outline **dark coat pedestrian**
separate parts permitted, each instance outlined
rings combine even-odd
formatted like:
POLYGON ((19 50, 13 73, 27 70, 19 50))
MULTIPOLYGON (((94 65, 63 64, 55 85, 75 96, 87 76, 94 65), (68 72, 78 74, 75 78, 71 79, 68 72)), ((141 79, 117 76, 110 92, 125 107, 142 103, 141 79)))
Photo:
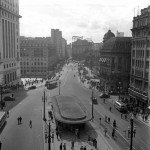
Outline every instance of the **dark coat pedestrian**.
POLYGON ((60 150, 62 150, 62 144, 61 142, 59 149, 60 147, 60 150))
POLYGON ((85 146, 83 150, 86 150, 86 146, 85 146))
POLYGON ((58 140, 59 133, 57 130, 56 133, 57 138, 58 140))
POLYGON ((22 117, 20 115, 20 124, 22 124, 22 117))
POLYGON ((71 144, 71 149, 74 149, 74 141, 72 141, 71 144))

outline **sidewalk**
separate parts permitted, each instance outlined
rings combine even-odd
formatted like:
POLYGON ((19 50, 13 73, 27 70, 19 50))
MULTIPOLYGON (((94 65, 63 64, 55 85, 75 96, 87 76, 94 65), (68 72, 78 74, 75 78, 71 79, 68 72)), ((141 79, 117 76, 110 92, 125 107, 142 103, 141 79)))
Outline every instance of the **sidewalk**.
MULTIPOLYGON (((83 147, 86 146, 86 149, 89 150, 113 150, 113 149, 107 141, 104 136, 100 131, 101 130, 96 130, 97 138, 96 137, 97 141, 97 149, 91 144, 93 143, 89 143, 86 137, 86 140, 81 140, 77 139, 74 144, 74 150, 80 150, 80 147, 83 146, 83 147)), ((54 122, 50 121, 51 131, 51 136, 54 132, 54 140, 52 140, 51 146, 51 150, 59 150, 59 147, 62 142, 62 144, 66 143, 66 150, 71 150, 71 141, 76 138, 74 134, 73 133, 69 133, 73 135, 72 136, 68 135, 66 134, 68 133, 64 133, 69 137, 67 138, 62 138, 58 140, 56 136, 56 124, 54 120, 54 122), (70 137, 72 137, 73 138, 68 138, 70 137)), ((44 150, 48 150, 48 145, 47 138, 45 138, 45 133, 47 132, 48 134, 48 129, 49 125, 48 127, 49 122, 47 121, 47 123, 46 124, 43 120, 44 131, 43 129, 43 135, 45 139, 43 140, 45 141, 44 144, 44 150)), ((48 120, 49 120, 48 111, 52 111, 51 106, 52 105, 48 105, 46 108, 46 116, 47 120, 48 120)), ((96 128, 96 127, 95 123, 91 122, 90 123, 92 127, 96 128)))

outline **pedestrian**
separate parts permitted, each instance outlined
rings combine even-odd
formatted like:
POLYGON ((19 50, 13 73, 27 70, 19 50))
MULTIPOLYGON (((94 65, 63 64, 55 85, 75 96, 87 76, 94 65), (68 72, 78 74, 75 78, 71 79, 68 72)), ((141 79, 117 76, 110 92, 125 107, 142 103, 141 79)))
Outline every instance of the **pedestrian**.
POLYGON ((125 115, 125 120, 127 120, 127 115, 125 115))
POLYGON ((116 120, 114 120, 113 125, 114 129, 116 126, 116 120))
POLYGON ((12 97, 13 99, 14 95, 12 92, 12 97))
POLYGON ((111 108, 112 110, 111 106, 109 109, 111 113, 111 108))
POLYGON ((7 117, 9 117, 9 111, 7 111, 7 117))
POLYGON ((32 121, 30 119, 29 123, 29 127, 32 128, 32 121))
POLYGON ((144 115, 142 117, 144 122, 144 115))
POLYGON ((74 141, 72 141, 71 144, 71 149, 73 150, 74 148, 74 141))
POLYGON ((121 117, 122 119, 123 115, 121 112, 121 117))
POLYGON ((78 139, 80 138, 79 131, 78 129, 77 135, 78 139))
POLYGON ((59 132, 60 131, 56 131, 56 134, 58 140, 59 132))
POLYGON ((22 124, 22 117, 20 115, 20 124, 22 124))
POLYGON ((108 123, 110 123, 110 117, 108 117, 108 123))
POLYGON ((105 103, 105 99, 103 99, 103 103, 105 103))
POLYGON ((85 145, 83 150, 86 150, 86 146, 85 145))
POLYGON ((52 131, 52 138, 51 136, 52 140, 52 143, 54 143, 54 133, 52 131))
POLYGON ((91 139, 90 135, 88 135, 88 143, 90 143, 91 139))
POLYGON ((84 150, 83 145, 82 147, 81 145, 80 150, 84 150))
POLYGON ((61 142, 59 149, 60 147, 60 150, 62 150, 62 144, 61 142))
POLYGON ((97 150, 97 140, 95 138, 95 147, 97 150))
POLYGON ((66 143, 64 143, 63 146, 63 150, 66 150, 66 143))
POLYGON ((100 122, 100 126, 101 124, 101 118, 99 118, 100 122))
POLYGON ((107 128, 105 127, 104 133, 105 131, 105 137, 107 133, 107 128))

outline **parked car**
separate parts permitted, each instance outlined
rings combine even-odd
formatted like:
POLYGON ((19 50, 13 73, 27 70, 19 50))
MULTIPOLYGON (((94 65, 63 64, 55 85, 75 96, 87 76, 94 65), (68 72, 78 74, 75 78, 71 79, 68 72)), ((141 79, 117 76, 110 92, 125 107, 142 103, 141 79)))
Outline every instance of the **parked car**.
POLYGON ((93 97, 93 104, 98 104, 97 99, 96 97, 93 97))
POLYGON ((6 96, 2 99, 5 101, 15 101, 15 98, 10 96, 6 96))
POLYGON ((102 98, 110 98, 110 95, 106 93, 101 93, 99 97, 102 98))
POLYGON ((31 86, 27 89, 29 90, 36 89, 36 86, 31 86))

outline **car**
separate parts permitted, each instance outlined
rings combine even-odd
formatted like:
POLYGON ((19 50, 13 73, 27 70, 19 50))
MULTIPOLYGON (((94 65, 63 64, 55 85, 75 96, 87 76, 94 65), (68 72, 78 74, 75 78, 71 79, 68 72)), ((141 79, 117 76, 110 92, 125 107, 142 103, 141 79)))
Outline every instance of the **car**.
POLYGON ((102 98, 110 98, 110 95, 105 93, 101 93, 99 97, 102 98))
POLYGON ((97 99, 96 97, 93 97, 93 104, 98 104, 97 99))
POLYGON ((6 96, 2 99, 5 101, 15 101, 15 98, 10 96, 6 96))
POLYGON ((36 89, 36 86, 31 86, 27 89, 29 90, 36 89))

